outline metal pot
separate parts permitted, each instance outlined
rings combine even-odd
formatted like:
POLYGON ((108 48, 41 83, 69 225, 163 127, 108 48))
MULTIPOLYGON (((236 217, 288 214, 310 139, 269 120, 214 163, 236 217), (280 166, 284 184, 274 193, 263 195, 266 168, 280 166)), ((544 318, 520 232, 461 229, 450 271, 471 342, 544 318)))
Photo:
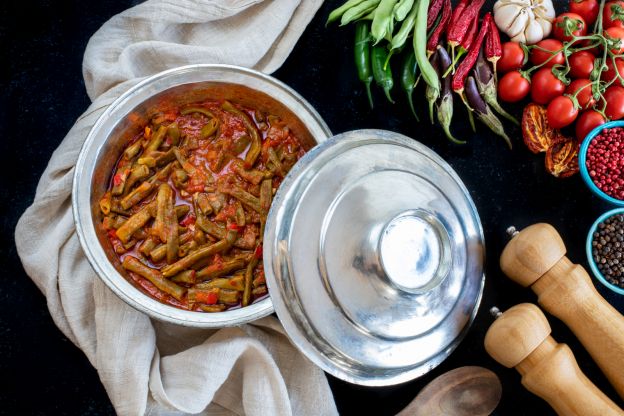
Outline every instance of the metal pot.
POLYGON ((82 148, 75 169, 72 196, 72 204, 76 229, 83 249, 90 263, 98 275, 113 292, 128 304, 154 318, 176 324, 205 328, 233 326, 249 322, 273 313, 274 309, 270 297, 247 307, 221 313, 200 313, 182 310, 159 302, 134 287, 123 275, 123 270, 107 239, 104 231, 97 227, 101 220, 98 202, 107 189, 110 174, 128 139, 136 134, 137 120, 147 120, 164 103, 180 106, 206 99, 227 99, 249 107, 260 108, 283 119, 308 149, 332 136, 330 130, 314 108, 292 89, 274 78, 253 70, 227 65, 192 65, 165 71, 143 81, 118 98, 95 123, 82 148))

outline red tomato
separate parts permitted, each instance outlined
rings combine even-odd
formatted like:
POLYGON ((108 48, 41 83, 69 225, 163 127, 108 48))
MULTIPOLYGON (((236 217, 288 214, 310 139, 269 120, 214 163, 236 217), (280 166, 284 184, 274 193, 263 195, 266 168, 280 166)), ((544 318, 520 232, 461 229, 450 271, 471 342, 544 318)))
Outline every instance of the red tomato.
POLYGON ((597 102, 593 96, 592 91, 592 82, 588 79, 578 79, 571 82, 566 89, 566 94, 573 96, 575 94, 581 109, 586 109, 591 107, 597 102))
POLYGON ((613 27, 617 27, 624 28, 624 1, 610 1, 605 4, 603 11, 603 27, 606 29, 613 27))
POLYGON ((507 42, 502 45, 502 53, 501 57, 497 63, 497 72, 501 73, 505 73, 510 71, 515 70, 521 69, 524 63, 525 57, 525 53, 524 51, 518 42, 507 42))
POLYGON ((573 36, 584 36, 587 32, 587 26, 583 18, 579 14, 573 13, 563 13, 556 17, 553 22, 553 36, 563 42, 566 42, 572 40, 573 36))
POLYGON ((570 76, 573 78, 589 78, 591 73, 594 68, 594 64, 596 57, 591 53, 587 51, 580 51, 572 54, 568 59, 570 67, 570 76))
POLYGON ((534 65, 540 65, 547 61, 548 61, 543 67, 549 68, 557 64, 565 64, 565 59, 562 51, 563 43, 555 39, 546 39, 539 42, 531 49, 530 56, 531 63, 534 65), (558 51, 560 51, 559 53, 553 54, 558 51), (546 52, 551 51, 552 53, 546 52))
POLYGON ((531 82, 531 96, 533 101, 538 104, 543 105, 547 104, 554 99, 554 98, 563 94, 565 90, 565 86, 562 81, 561 81, 554 76, 550 68, 540 68, 533 76, 531 82))
POLYGON ((607 104, 605 111, 606 116, 611 120, 617 120, 624 117, 624 87, 612 85, 604 92, 603 97, 607 104))
MULTIPOLYGON (((614 68, 612 59, 609 57, 606 64, 608 70, 601 72, 601 79, 604 81, 609 82, 613 80, 617 76, 616 71, 614 68)), ((624 78, 624 60, 621 58, 616 58, 615 63, 616 61, 615 68, 617 68, 617 73, 624 78)), ((620 80, 620 85, 624 86, 624 82, 620 80)), ((615 81, 616 85, 618 81, 615 81)))
POLYGON ((503 77, 499 79, 498 86, 498 94, 502 101, 509 102, 516 102, 521 100, 527 96, 530 90, 530 82, 517 70, 506 73, 503 77))
POLYGON ((551 101, 547 108, 547 114, 548 124, 555 129, 559 129, 570 125, 578 117, 578 110, 569 96, 559 96, 551 101))
POLYGON ((601 125, 605 123, 606 121, 602 114, 594 110, 587 110, 582 113, 578 118, 576 125, 576 136, 580 143, 582 142, 592 130, 596 127, 601 125))
POLYGON ((587 25, 592 25, 596 21, 599 11, 599 5, 597 0, 570 0, 569 7, 570 12, 578 14, 583 18, 587 25))
POLYGON ((610 50, 613 54, 618 55, 624 53, 624 28, 618 27, 610 27, 603 32, 605 36, 609 41, 613 42, 613 46, 610 50))

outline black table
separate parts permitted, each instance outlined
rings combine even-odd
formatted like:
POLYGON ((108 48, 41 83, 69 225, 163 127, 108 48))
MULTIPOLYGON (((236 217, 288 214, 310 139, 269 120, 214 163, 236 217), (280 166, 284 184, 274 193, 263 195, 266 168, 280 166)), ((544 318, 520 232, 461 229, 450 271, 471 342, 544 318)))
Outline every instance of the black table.
MULTIPOLYGON (((17 256, 13 236, 16 220, 32 201, 38 180, 51 155, 75 120, 89 105, 81 75, 82 54, 89 38, 109 17, 140 2, 133 0, 114 0, 87 3, 75 0, 7 0, 0 5, 0 72, 2 83, 0 98, 0 190, 3 194, 0 205, 0 264, 4 265, 0 293, 0 414, 110 414, 114 411, 95 371, 82 353, 55 326, 46 307, 45 299, 25 273, 17 256)), ((503 397, 496 415, 541 415, 554 414, 547 404, 523 388, 518 374, 497 364, 483 350, 483 337, 492 320, 487 310, 494 305, 506 309, 520 302, 535 302, 535 296, 503 276, 498 265, 498 258, 507 238, 505 232, 507 225, 522 227, 535 222, 550 222, 561 232, 569 249, 569 258, 586 266, 584 247, 587 230, 596 217, 610 208, 591 194, 578 175, 568 180, 558 180, 544 172, 543 157, 532 155, 521 143, 519 129, 506 125, 514 141, 514 151, 509 151, 503 141, 480 124, 476 135, 470 131, 465 113, 457 106, 454 130, 458 136, 470 140, 467 146, 450 145, 438 127, 432 127, 426 119, 424 95, 420 89, 415 95, 422 121, 415 123, 397 87, 394 94, 399 100, 395 105, 388 104, 377 89, 375 93, 376 109, 371 111, 355 74, 352 59, 352 28, 324 27, 326 16, 342 0, 327 0, 308 27, 285 64, 275 75, 303 95, 320 113, 335 133, 361 128, 385 128, 408 135, 431 147, 453 166, 465 182, 479 210, 486 238, 488 263, 484 296, 474 325, 464 341, 444 363, 422 378, 399 386, 386 388, 362 388, 328 377, 338 408, 342 414, 392 415, 402 408, 433 378, 458 366, 479 365, 495 371, 503 383, 503 397)), ((570 331, 550 315, 554 338, 571 346, 582 369, 594 383, 621 406, 622 402, 589 356, 570 331)), ((624 300, 596 283, 599 291, 620 311, 624 313, 624 300)))

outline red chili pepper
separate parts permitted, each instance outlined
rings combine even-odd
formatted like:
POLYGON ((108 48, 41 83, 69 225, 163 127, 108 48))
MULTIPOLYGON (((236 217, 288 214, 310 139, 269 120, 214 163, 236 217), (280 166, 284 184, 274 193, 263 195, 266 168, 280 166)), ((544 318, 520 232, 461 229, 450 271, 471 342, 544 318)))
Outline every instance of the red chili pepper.
POLYGON ((443 4, 443 0, 433 0, 430 5, 429 7, 427 21, 427 28, 428 30, 432 28, 439 14, 443 4))
POLYGON ((434 53, 439 43, 440 38, 446 29, 451 17, 452 9, 451 0, 444 0, 443 3, 442 15, 439 23, 429 38, 427 45, 427 52, 429 56, 434 53))
POLYGON ((479 20, 477 16, 472 22, 469 30, 467 34, 460 44, 460 48, 467 52, 470 48, 476 37, 479 24, 479 20))
POLYGON ((259 244, 256 248, 254 252, 254 254, 255 258, 260 259, 262 259, 263 255, 263 248, 262 244, 259 244))
MULTIPOLYGON (((464 12, 466 8, 470 2, 470 0, 460 0, 460 1, 454 10, 452 14, 452 17, 451 21, 455 23, 459 21, 460 17, 464 12)), ((451 31, 447 32, 447 42, 450 42, 450 32, 451 31)))
POLYGON ((470 1, 464 6, 465 10, 458 11, 464 2, 462 1, 453 15, 452 25, 450 25, 447 35, 447 39, 448 43, 453 49, 457 46, 461 44, 469 32, 470 26, 474 19, 478 19, 479 12, 486 0, 473 0, 475 1, 470 1))
POLYGON ((497 62, 502 56, 502 51, 500 35, 495 23, 493 19, 490 20, 489 30, 487 36, 485 52, 487 60, 493 63, 494 74, 496 74, 496 70, 497 62))
POLYGON ((463 96, 464 86, 465 81, 468 74, 475 64, 485 36, 489 28, 490 22, 492 19, 491 13, 487 13, 483 19, 479 33, 476 39, 473 43, 467 56, 461 63, 453 77, 452 83, 452 87, 454 91, 463 96))

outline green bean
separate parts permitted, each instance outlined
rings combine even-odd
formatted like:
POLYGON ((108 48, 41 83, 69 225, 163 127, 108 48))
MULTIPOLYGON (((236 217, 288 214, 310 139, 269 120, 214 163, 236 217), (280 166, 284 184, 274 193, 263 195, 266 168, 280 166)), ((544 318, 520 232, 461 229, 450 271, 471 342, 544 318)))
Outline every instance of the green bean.
POLYGON ((413 7, 414 3, 414 0, 400 0, 395 6, 393 10, 393 16, 396 21, 403 21, 407 17, 410 12, 417 8, 413 7))
POLYGON ((200 131, 200 135, 202 139, 205 139, 213 135, 217 130, 219 126, 219 122, 216 118, 212 118, 207 124, 202 127, 200 131))
POLYGON ((173 167, 173 163, 169 163, 169 164, 159 170, 153 175, 147 181, 151 183, 154 183, 162 181, 166 181, 166 180, 170 174, 173 167))
POLYGON ((416 57, 423 79, 439 96, 440 84, 437 73, 429 61, 426 54, 427 32, 427 17, 430 0, 418 0, 418 9, 413 37, 413 46, 416 57))
POLYGON ((227 250, 232 246, 235 241, 237 236, 237 232, 232 230, 228 230, 225 238, 214 244, 210 245, 206 245, 201 247, 187 256, 170 265, 163 267, 162 272, 163 276, 168 277, 172 276, 190 267, 195 263, 204 258, 227 250))
POLYGON ((204 193, 196 193, 193 197, 194 206, 195 206, 196 213, 198 212, 204 215, 210 215, 213 210, 207 195, 204 193))
MULTIPOLYGON (((219 303, 223 303, 228 304, 235 305, 239 303, 240 293, 239 291, 235 290, 224 289, 220 289, 218 293, 218 299, 219 303)), ((245 306, 247 305, 242 305, 245 306)))
POLYGON ((272 147, 269 147, 267 151, 269 161, 274 165, 277 173, 281 176, 285 176, 284 174, 284 170, 280 160, 275 151, 272 147))
POLYGON ((231 149, 231 153, 236 156, 243 152, 249 145, 251 141, 251 139, 247 134, 240 136, 232 145, 231 149))
POLYGON ((197 245, 202 245, 206 243, 206 238, 204 233, 200 228, 196 228, 193 234, 193 240, 199 244, 197 245))
POLYGON ((194 287, 199 288, 216 288, 232 290, 240 291, 244 291, 243 277, 242 275, 238 275, 230 278, 216 278, 208 282, 198 284, 194 287))
POLYGON ((359 4, 365 0, 348 0, 341 6, 335 9, 330 13, 326 22, 326 26, 335 21, 343 15, 346 11, 359 4))
POLYGON ((120 202, 122 209, 126 210, 132 207, 151 194, 155 188, 155 184, 148 181, 144 181, 136 188, 123 198, 120 202))
POLYGON ((265 177, 265 173, 254 169, 245 170, 242 160, 236 158, 230 165, 231 169, 242 178, 248 182, 253 183, 251 184, 258 185, 265 177))
POLYGON ((118 196, 123 194, 125 185, 129 174, 131 170, 132 162, 127 159, 122 158, 118 166, 115 174, 113 178, 113 186, 111 192, 113 196, 118 196))
POLYGON ((256 127, 246 114, 232 105, 229 101, 224 101, 222 108, 226 111, 241 118, 251 138, 251 144, 245 158, 245 167, 250 168, 254 165, 257 158, 260 154, 262 145, 260 137, 256 127))
POLYGON ((152 151, 156 151, 160 147, 164 140, 165 136, 167 132, 167 128, 161 125, 158 130, 153 134, 151 139, 145 149, 144 154, 149 155, 152 151))
POLYGON ((174 151, 173 153, 173 147, 165 152, 163 152, 155 157, 155 166, 163 166, 177 159, 176 158, 174 151))
POLYGON ((119 239, 123 243, 128 243, 133 234, 147 223, 151 218, 150 209, 150 205, 155 204, 153 203, 147 205, 142 208, 136 213, 129 218, 125 223, 116 230, 116 234, 119 239))
POLYGON ((194 270, 186 270, 176 275, 171 278, 171 281, 178 283, 196 284, 195 283, 195 279, 196 271, 194 270))
POLYGON ((174 208, 176 216, 178 219, 183 217, 189 213, 190 209, 191 208, 187 205, 178 205, 174 208))
POLYGON ((178 239, 178 223, 174 208, 174 199, 173 190, 166 184, 164 184, 168 190, 166 193, 166 203, 164 213, 164 217, 165 233, 167 249, 167 263, 170 264, 174 262, 178 255, 179 242, 178 239))
POLYGON ((139 153, 142 149, 142 141, 137 139, 134 143, 127 147, 124 151, 124 157, 129 160, 133 160, 139 153))
POLYGON ((222 263, 212 264, 202 269, 197 272, 197 281, 204 281, 212 279, 226 275, 234 271, 239 270, 245 267, 247 263, 246 259, 242 258, 239 258, 228 261, 222 263))
POLYGON ((182 155, 178 147, 173 147, 172 150, 177 160, 180 164, 183 169, 190 175, 193 176, 195 175, 197 171, 194 165, 193 165, 182 155))
POLYGON ((225 311, 226 306, 221 304, 209 305, 199 304, 198 306, 202 311, 212 313, 225 311))
POLYGON ((193 287, 188 290, 188 294, 187 299, 190 304, 200 303, 205 304, 213 304, 217 302, 219 294, 221 290, 218 288, 204 289, 200 289, 193 287))
POLYGON ((359 80, 364 83, 371 110, 373 107, 373 102, 371 90, 371 85, 373 78, 370 56, 370 41, 369 24, 366 22, 356 22, 355 34, 354 57, 359 80))
POLYGON ((226 232, 225 228, 219 226, 213 222, 208 220, 202 216, 197 216, 196 224, 201 230, 210 235, 217 238, 221 239, 225 238, 226 232))
POLYGON ((167 133, 168 135, 171 139, 171 145, 176 147, 179 143, 180 136, 180 132, 179 127, 177 123, 171 123, 167 128, 167 133))
POLYGON ((178 300, 182 300, 186 291, 186 289, 164 278, 160 272, 147 266, 134 256, 126 256, 121 265, 127 270, 135 273, 145 278, 155 285, 159 289, 169 294, 178 300))
POLYGON ((157 247, 157 243, 150 237, 143 241, 139 248, 139 252, 145 256, 149 256, 152 251, 157 247))
POLYGON ((215 118, 214 114, 207 109, 206 108, 198 107, 190 107, 182 110, 181 113, 182 115, 186 115, 194 113, 198 113, 203 115, 209 118, 215 118))
POLYGON ((266 213, 268 213, 271 205, 273 193, 272 183, 272 179, 266 179, 262 181, 260 192, 260 196, 259 200, 260 208, 266 213))
POLYGON ((369 13, 373 12, 381 0, 366 0, 360 4, 346 11, 342 16, 340 26, 344 26, 348 24, 361 18, 369 13))
POLYGON ((137 182, 146 179, 149 175, 150 171, 148 167, 140 164, 136 164, 131 170, 126 182, 126 185, 123 193, 127 194, 137 182))
POLYGON ((388 55, 387 50, 384 46, 373 46, 372 51, 372 66, 374 78, 378 86, 382 87, 388 100, 392 103, 394 103, 390 95, 390 92, 394 85, 391 69, 389 65, 384 68, 385 63, 388 55))
POLYGON ((162 243, 163 242, 167 241, 167 227, 168 225, 165 220, 166 211, 168 208, 172 195, 172 191, 168 184, 160 184, 156 198, 157 207, 155 220, 152 229, 152 233, 158 237, 162 243))
POLYGON ((384 38, 385 38, 388 33, 392 35, 394 21, 393 14, 393 10, 398 0, 381 0, 375 11, 371 27, 371 33, 376 44, 384 38))
POLYGON ((241 188, 237 186, 234 186, 230 189, 223 190, 227 194, 237 199, 245 205, 262 215, 266 214, 261 208, 259 199, 241 188))
MULTIPOLYGON (((411 0, 410 6, 411 10, 407 16, 403 22, 397 34, 393 36, 391 43, 391 50, 395 50, 403 47, 407 40, 409 36, 412 32, 416 22, 417 15, 418 9, 417 5, 412 8, 413 0, 411 0)), ((401 3, 406 2, 405 0, 402 0, 401 3)))
MULTIPOLYGON (((153 262, 157 263, 161 261, 166 257, 167 253, 167 244, 160 244, 154 248, 149 254, 149 255, 153 262)), ((179 238, 179 244, 185 244, 192 238, 192 234, 187 234, 179 238)))
POLYGON ((244 227, 246 224, 246 219, 244 210, 240 202, 237 201, 236 203, 235 216, 235 220, 238 227, 244 227))
POLYGON ((156 158, 151 155, 147 155, 149 156, 144 156, 139 158, 137 161, 138 164, 143 165, 149 168, 154 168, 156 165, 156 158))
POLYGON ((103 195, 104 196, 100 199, 99 204, 101 212, 105 215, 109 215, 111 211, 112 202, 111 199, 111 195, 110 190, 103 195))
POLYGON ((181 258, 187 256, 191 251, 195 250, 198 246, 197 242, 193 240, 192 240, 183 244, 178 248, 177 255, 181 258))
POLYGON ((264 295, 268 292, 267 287, 264 285, 260 286, 257 286, 259 287, 253 289, 252 292, 253 296, 258 297, 264 295))
POLYGON ((188 180, 188 176, 186 172, 182 169, 175 169, 172 176, 172 181, 175 186, 180 189, 184 188, 186 183, 188 180))
POLYGON ((259 261, 259 259, 254 255, 251 260, 248 264, 245 271, 244 280, 244 287, 242 301, 241 306, 248 306, 251 300, 252 290, 253 272, 259 261))

